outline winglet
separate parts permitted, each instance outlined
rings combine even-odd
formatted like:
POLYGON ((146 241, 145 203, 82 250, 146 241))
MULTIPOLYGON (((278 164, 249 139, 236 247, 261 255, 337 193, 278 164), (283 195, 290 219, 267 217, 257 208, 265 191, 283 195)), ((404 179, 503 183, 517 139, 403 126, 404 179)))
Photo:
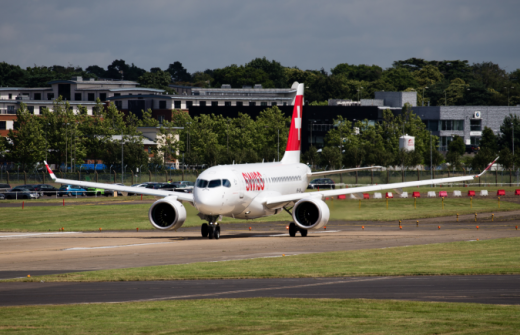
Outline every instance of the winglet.
POLYGON ((49 173, 52 180, 55 181, 57 179, 55 175, 48 165, 46 161, 44 161, 46 167, 48 172, 49 173))
POLYGON ((493 164, 500 158, 498 156, 493 162, 489 164, 485 170, 478 175, 474 177, 479 178, 486 172, 486 171, 490 169, 493 164))

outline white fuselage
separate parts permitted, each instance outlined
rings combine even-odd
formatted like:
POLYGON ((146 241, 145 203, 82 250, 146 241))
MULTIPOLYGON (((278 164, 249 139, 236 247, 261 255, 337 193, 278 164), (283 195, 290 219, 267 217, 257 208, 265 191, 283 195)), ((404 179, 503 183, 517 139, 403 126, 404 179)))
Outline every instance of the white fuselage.
POLYGON ((250 219, 277 214, 281 211, 281 208, 267 208, 264 204, 269 197, 305 192, 309 182, 307 175, 311 173, 310 168, 304 164, 284 164, 277 162, 275 163, 264 163, 216 166, 208 169, 199 175, 193 193, 195 206, 200 213, 207 215, 217 215, 245 219, 250 219))

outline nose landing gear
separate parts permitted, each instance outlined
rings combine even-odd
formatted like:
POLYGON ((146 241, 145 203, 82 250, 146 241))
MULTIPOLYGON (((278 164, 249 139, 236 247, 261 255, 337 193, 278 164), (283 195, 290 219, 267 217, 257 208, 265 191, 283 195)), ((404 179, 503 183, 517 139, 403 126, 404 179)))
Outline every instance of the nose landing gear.
POLYGON ((216 239, 218 240, 220 237, 220 226, 217 221, 216 219, 209 222, 210 223, 205 223, 201 225, 201 234, 203 238, 216 239), (211 222, 214 221, 216 222, 211 222))

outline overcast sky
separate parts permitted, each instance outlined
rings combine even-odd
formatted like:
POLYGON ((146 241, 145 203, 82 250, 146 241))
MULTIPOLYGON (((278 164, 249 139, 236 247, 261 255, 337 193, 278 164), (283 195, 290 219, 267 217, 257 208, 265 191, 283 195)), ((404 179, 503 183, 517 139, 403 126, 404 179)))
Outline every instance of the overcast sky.
POLYGON ((5 0, 0 7, 3 13, 0 22, 0 60, 25 67, 35 65, 78 65, 84 68, 90 65, 98 65, 104 68, 117 58, 148 70, 152 67, 168 68, 168 64, 179 61, 191 72, 222 67, 234 64, 242 65, 257 57, 266 57, 280 62, 285 66, 296 66, 302 69, 330 69, 340 63, 379 65, 384 68, 390 67, 393 61, 416 57, 431 60, 463 59, 472 62, 491 61, 510 71, 520 68, 520 40, 519 25, 520 1, 508 0, 393 0, 264 0, 258 1, 236 0, 145 0, 95 0, 81 1, 59 0, 5 0))

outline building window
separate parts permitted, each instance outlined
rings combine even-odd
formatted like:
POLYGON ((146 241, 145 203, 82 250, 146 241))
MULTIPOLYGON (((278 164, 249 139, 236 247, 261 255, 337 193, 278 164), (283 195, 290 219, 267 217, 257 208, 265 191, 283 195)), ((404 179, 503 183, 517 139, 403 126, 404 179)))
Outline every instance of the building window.
POLYGON ((200 101, 199 106, 202 107, 206 107, 206 101, 200 101))
POLYGON ((231 106, 231 102, 229 101, 225 101, 225 105, 226 107, 230 107, 231 106))
POLYGON ((115 105, 118 110, 122 110, 122 101, 115 101, 115 105))
POLYGON ((249 104, 249 106, 256 106, 256 102, 254 102, 250 101, 249 104))
POLYGON ((152 148, 150 147, 148 147, 147 150, 150 155, 152 152, 152 148))
POLYGON ((75 93, 74 97, 75 101, 81 101, 82 99, 82 93, 75 93))
POLYGON ((47 100, 54 100, 54 93, 47 93, 47 100))
POLYGON ((159 101, 159 109, 166 109, 166 101, 159 101))
POLYGON ((46 107, 44 106, 39 106, 39 111, 40 115, 42 115, 44 110, 46 107))
POLYGON ((287 106, 287 102, 285 102, 284 101, 283 106, 287 106))
POLYGON ((237 101, 236 104, 237 107, 242 107, 243 106, 243 102, 241 101, 237 101))
POLYGON ((101 93, 100 92, 99 97, 102 102, 106 101, 107 95, 106 93, 101 93))
POLYGON ((277 102, 273 102, 272 101, 271 106, 277 106, 277 102))
POLYGON ((212 101, 211 104, 212 107, 218 107, 218 101, 212 101))
POLYGON ((114 93, 114 97, 118 97, 122 95, 119 93, 114 93))
POLYGON ((0 130, 6 130, 6 121, 0 121, 0 130))
POLYGON ((7 106, 7 114, 16 114, 15 111, 15 106, 7 106))
POLYGON ((440 145, 439 150, 442 151, 446 151, 448 150, 448 146, 451 141, 453 141, 453 137, 451 136, 440 136, 440 145))
POLYGON ((177 109, 181 109, 181 101, 174 101, 174 108, 177 109))
POLYGON ((480 141, 481 137, 470 137, 470 144, 473 145, 479 146, 480 145, 480 141))
POLYGON ((477 119, 475 120, 470 120, 470 131, 480 131, 482 130, 481 121, 483 120, 477 119))
POLYGON ((41 100, 41 93, 34 93, 34 100, 41 100))
POLYGON ((188 109, 192 107, 193 105, 193 101, 186 101, 186 106, 188 109))
POLYGON ((261 102, 261 106, 267 106, 267 102, 261 102))
POLYGON ((12 94, 8 94, 8 99, 11 100, 12 98, 12 94))
POLYGON ((95 101, 95 94, 93 93, 88 93, 88 101, 95 101))
POLYGON ((163 115, 159 115, 158 118, 159 123, 162 124, 164 120, 164 116, 163 115))
POLYGON ((27 110, 28 110, 30 114, 34 114, 34 106, 27 106, 27 110))

